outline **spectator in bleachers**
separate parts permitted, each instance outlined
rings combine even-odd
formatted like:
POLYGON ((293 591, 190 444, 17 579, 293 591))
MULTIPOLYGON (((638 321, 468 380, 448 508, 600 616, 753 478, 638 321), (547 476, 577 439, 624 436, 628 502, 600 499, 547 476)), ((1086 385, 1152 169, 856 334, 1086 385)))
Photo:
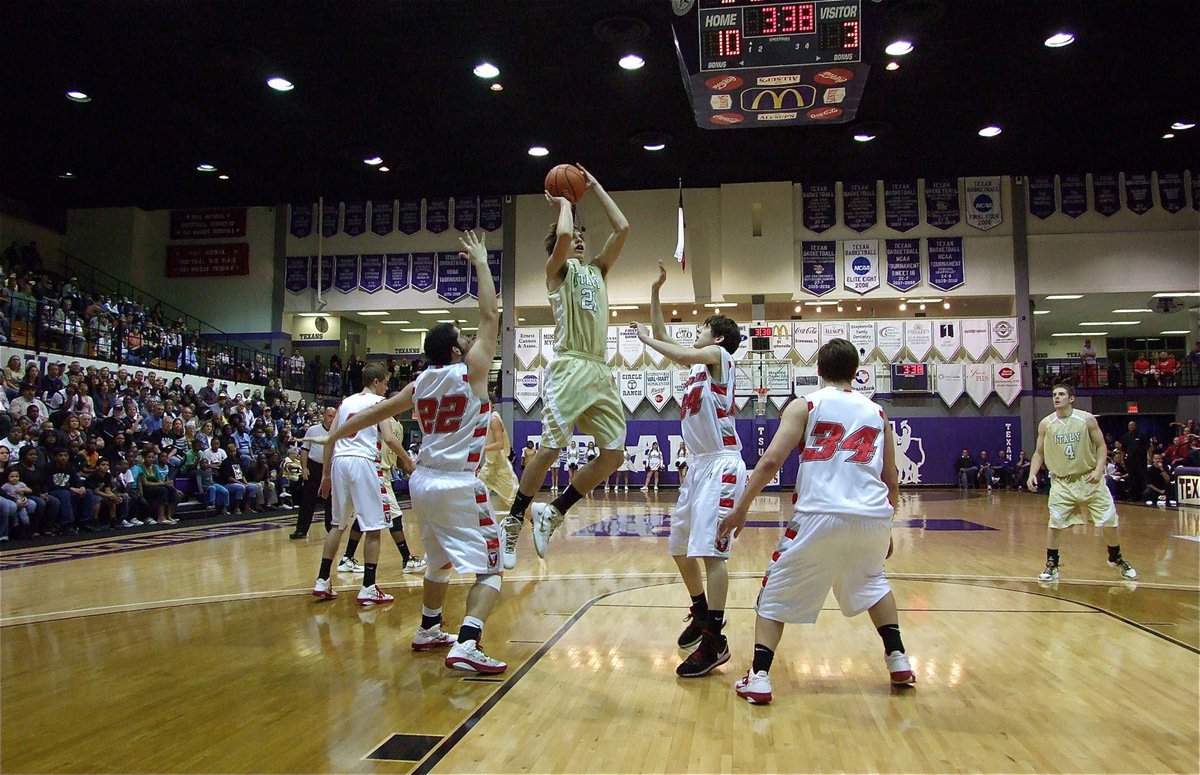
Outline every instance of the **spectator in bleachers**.
POLYGON ((198 491, 210 509, 215 507, 217 516, 225 514, 230 502, 230 491, 223 485, 217 482, 211 465, 207 458, 201 458, 196 473, 198 491))
POLYGON ((969 450, 964 448, 961 453, 960 458, 955 461, 955 469, 960 488, 967 489, 974 487, 979 468, 975 461, 970 455, 969 450))
POLYGON ((9 413, 15 419, 28 416, 30 407, 37 409, 40 417, 44 418, 49 416, 49 410, 42 401, 35 396, 35 385, 29 382, 23 382, 20 387, 19 395, 10 402, 9 413))
POLYGON ((219 469, 218 481, 229 490, 231 502, 231 514, 242 514, 245 510, 254 511, 259 511, 258 504, 262 496, 261 489, 257 486, 248 482, 244 474, 235 445, 231 443, 226 447, 226 456, 219 469))
POLYGON ((1172 387, 1176 385, 1176 380, 1178 369, 1178 362, 1174 355, 1165 351, 1161 351, 1155 365, 1155 370, 1157 374, 1160 385, 1172 387))
POLYGON ((143 498, 149 507, 151 519, 161 524, 175 524, 174 511, 179 499, 179 493, 167 476, 167 467, 165 458, 160 460, 151 447, 146 449, 142 456, 142 461, 134 469, 134 475, 143 498))
POLYGON ((3 372, 3 380, 4 388, 9 399, 15 398, 19 393, 19 386, 24 377, 24 373, 21 366, 21 358, 17 355, 11 355, 3 372))
POLYGON ((1152 365, 1148 358, 1146 353, 1140 353, 1133 363, 1133 368, 1136 386, 1139 387, 1155 386, 1157 384, 1152 371, 1152 365))

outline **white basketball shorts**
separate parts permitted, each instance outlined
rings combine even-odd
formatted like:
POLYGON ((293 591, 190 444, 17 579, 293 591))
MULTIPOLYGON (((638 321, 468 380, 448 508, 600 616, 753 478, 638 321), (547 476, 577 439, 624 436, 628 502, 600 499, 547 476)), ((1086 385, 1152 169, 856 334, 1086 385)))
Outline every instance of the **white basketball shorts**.
POLYGON ((717 540, 719 522, 732 511, 734 505, 745 489, 747 474, 745 464, 739 453, 714 453, 695 456, 687 477, 681 487, 671 526, 668 549, 671 556, 705 557, 729 558, 731 546, 730 538, 717 540))
POLYGON ((472 472, 449 472, 418 466, 409 482, 413 513, 419 519, 423 546, 430 568, 452 567, 457 573, 494 574, 502 570, 498 527, 486 487, 472 472))
POLYGON ((391 528, 390 506, 384 506, 385 490, 381 469, 375 460, 360 456, 343 455, 334 457, 331 474, 332 484, 332 525, 341 528, 349 527, 351 521, 357 518, 359 528, 363 533, 391 528))

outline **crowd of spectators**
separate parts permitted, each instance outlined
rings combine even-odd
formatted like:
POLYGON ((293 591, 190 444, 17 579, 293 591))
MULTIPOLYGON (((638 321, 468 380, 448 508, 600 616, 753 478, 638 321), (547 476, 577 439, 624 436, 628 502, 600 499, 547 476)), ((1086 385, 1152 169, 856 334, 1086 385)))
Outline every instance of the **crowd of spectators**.
POLYGON ((1132 359, 1129 363, 1118 357, 1096 358, 1095 349, 1085 344, 1078 360, 1068 359, 1044 359, 1036 362, 1037 389, 1050 390, 1055 384, 1066 383, 1079 388, 1091 388, 1162 387, 1171 388, 1200 386, 1200 340, 1188 351, 1161 350, 1157 352, 1147 351, 1129 354, 1132 359))
POLYGON ((1025 488, 1030 468, 1030 460, 1024 451, 1020 451, 1016 459, 1012 459, 1003 448, 999 450, 991 457, 987 450, 980 450, 977 456, 973 456, 968 449, 964 448, 955 463, 955 475, 960 489, 982 489, 1021 490, 1025 488))
POLYGON ((1115 499, 1139 502, 1145 505, 1176 506, 1178 501, 1176 477, 1180 467, 1200 468, 1200 428, 1195 420, 1170 424, 1171 435, 1167 444, 1138 430, 1137 422, 1129 421, 1125 434, 1119 439, 1106 437, 1108 451, 1106 482, 1115 499))

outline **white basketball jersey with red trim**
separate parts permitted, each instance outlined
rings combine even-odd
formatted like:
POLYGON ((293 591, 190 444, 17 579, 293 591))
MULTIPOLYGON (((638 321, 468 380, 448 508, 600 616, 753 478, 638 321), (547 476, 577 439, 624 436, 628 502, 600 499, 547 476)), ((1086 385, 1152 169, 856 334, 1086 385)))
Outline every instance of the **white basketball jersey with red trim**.
POLYGON ((799 513, 837 514, 890 519, 894 510, 888 500, 888 488, 881 478, 884 456, 883 445, 886 441, 884 414, 880 406, 855 391, 832 387, 825 387, 807 396, 809 416, 805 435, 799 448, 800 461, 796 490, 795 511, 799 513))
POLYGON ((420 466, 441 471, 474 472, 480 464, 491 410, 490 402, 483 402, 473 391, 469 381, 468 368, 464 362, 440 367, 430 366, 418 376, 415 382, 413 398, 423 436, 417 462, 420 466))
MULTIPOLYGON (((363 457, 375 460, 379 460, 380 440, 377 426, 370 426, 346 438, 340 439, 335 443, 334 456, 352 456, 363 457)), ((365 410, 382 400, 382 396, 366 393, 357 393, 344 399, 337 411, 337 422, 339 426, 345 424, 352 416, 365 410)))
POLYGON ((685 385, 683 403, 681 407, 681 433, 690 453, 694 455, 708 454, 725 451, 740 452, 741 444, 736 432, 733 401, 735 366, 731 355, 722 349, 722 379, 716 382, 706 364, 695 364, 691 368, 685 385))

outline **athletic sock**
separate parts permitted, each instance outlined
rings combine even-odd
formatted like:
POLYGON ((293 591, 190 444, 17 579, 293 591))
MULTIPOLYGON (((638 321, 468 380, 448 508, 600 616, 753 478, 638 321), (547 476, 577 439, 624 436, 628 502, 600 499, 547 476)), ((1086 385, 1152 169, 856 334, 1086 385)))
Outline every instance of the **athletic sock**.
POLYGON ((323 558, 321 562, 318 578, 322 580, 328 580, 331 574, 333 560, 323 558))
POLYGON ((719 610, 713 609, 708 612, 707 622, 708 630, 715 635, 720 636, 724 625, 724 610, 719 610))
POLYGON ((1059 549, 1051 549, 1047 548, 1047 560, 1052 561, 1055 566, 1059 564, 1059 549))
POLYGON ((756 644, 754 648, 754 653, 752 665, 753 672, 769 672, 774 658, 774 651, 760 644, 756 644))
POLYGON ((465 616, 459 630, 457 638, 457 643, 464 643, 467 641, 475 641, 477 645, 481 637, 484 622, 476 617, 469 616, 465 616))
POLYGON ((440 624, 442 620, 442 609, 430 609, 422 606, 422 610, 421 629, 429 629, 440 624))
POLYGON ((885 654, 890 654, 897 651, 904 653, 904 648, 900 633, 900 629, 898 624, 887 624, 876 628, 883 642, 885 654))
POLYGON ((345 558, 353 559, 360 540, 351 538, 348 541, 346 550, 344 554, 345 558))
POLYGON ((376 576, 377 564, 371 563, 366 563, 364 566, 364 574, 362 586, 368 588, 374 585, 376 576))
POLYGON ((554 500, 551 505, 555 507, 559 513, 565 515, 569 509, 583 497, 582 493, 571 483, 562 492, 559 497, 554 500))
POLYGON ((403 562, 408 563, 412 556, 411 552, 408 546, 404 535, 402 529, 399 528, 392 531, 392 536, 394 541, 402 556, 403 562))
POLYGON ((1108 554, 1108 562, 1118 562, 1121 558, 1121 554, 1120 545, 1114 546, 1107 546, 1108 554))
POLYGON ((523 520, 525 512, 533 500, 534 496, 530 496, 518 491, 518 492, 510 508, 510 516, 514 516, 519 520, 523 520))
POLYGON ((708 613, 708 606, 705 593, 702 592, 698 595, 691 597, 693 617, 705 617, 708 613))

